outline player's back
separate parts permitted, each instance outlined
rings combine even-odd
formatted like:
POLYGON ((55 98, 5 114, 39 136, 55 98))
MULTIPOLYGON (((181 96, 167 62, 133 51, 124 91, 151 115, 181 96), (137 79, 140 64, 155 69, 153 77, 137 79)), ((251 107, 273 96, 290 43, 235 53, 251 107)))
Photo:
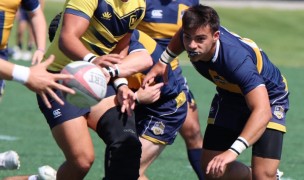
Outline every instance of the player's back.
POLYGON ((169 0, 146 0, 146 11, 144 19, 140 23, 137 28, 138 29, 144 32, 154 39, 164 48, 167 46, 173 36, 178 30, 182 24, 182 18, 183 12, 191 6, 199 4, 199 0, 175 0, 177 1, 169 0))

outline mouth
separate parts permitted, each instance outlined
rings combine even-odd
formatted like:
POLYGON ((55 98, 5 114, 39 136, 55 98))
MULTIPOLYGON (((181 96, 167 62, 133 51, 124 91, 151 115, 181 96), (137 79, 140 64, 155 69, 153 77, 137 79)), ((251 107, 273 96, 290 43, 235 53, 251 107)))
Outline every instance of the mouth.
POLYGON ((200 54, 197 52, 191 51, 187 51, 188 55, 189 58, 194 57, 200 54))

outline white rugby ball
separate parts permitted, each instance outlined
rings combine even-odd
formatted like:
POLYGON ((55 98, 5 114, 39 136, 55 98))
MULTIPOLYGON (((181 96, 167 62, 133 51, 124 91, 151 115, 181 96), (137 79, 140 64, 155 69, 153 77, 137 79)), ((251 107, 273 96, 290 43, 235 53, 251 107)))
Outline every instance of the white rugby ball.
POLYGON ((107 88, 107 82, 105 77, 101 69, 95 65, 91 63, 83 61, 75 61, 68 64, 62 69, 61 74, 69 74, 74 76, 74 79, 62 80, 62 84, 75 90, 76 94, 72 94, 64 93, 63 94, 67 102, 81 108, 88 107, 95 105, 105 97, 107 88))

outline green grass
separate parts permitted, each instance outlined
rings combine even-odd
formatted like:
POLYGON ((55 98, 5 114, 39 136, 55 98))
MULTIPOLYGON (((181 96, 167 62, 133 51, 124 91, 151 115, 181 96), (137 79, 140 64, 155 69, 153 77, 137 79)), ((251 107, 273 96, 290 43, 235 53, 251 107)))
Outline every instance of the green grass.
MULTIPOLYGON (((302 11, 294 11, 247 9, 234 9, 216 8, 221 16, 221 21, 223 25, 242 36, 250 38, 256 41, 259 45, 279 67, 288 80, 290 93, 290 110, 287 115, 287 132, 285 137, 283 153, 280 168, 285 173, 284 177, 292 179, 302 179, 303 175, 304 162, 302 134, 304 118, 300 115, 303 109, 303 91, 304 83, 303 79, 304 56, 303 45, 301 40, 304 28, 302 21, 304 19, 304 15, 302 11)), ((65 158, 53 139, 47 124, 43 116, 39 111, 34 93, 29 91, 24 87, 14 82, 8 82, 5 96, 0 105, 0 134, 18 138, 14 141, 10 141, 0 140, 0 151, 12 149, 17 151, 20 154, 21 166, 20 170, 10 171, 0 171, 0 179, 7 176, 16 175, 31 174, 36 173, 38 167, 45 164, 50 165, 56 169, 65 158)), ((157 179, 164 180, 193 180, 197 179, 188 162, 184 143, 179 135, 174 144, 166 148, 165 150, 150 168, 147 173, 151 180, 157 179)), ((215 91, 214 86, 199 75, 183 56, 182 58, 182 66, 184 73, 195 96, 199 107, 199 112, 202 132, 204 132, 209 105, 215 91)), ((103 172, 103 162, 104 144, 93 131, 92 134, 96 155, 96 159, 94 164, 86 179, 89 180, 101 179, 103 172)), ((46 4, 45 14, 48 22, 62 9, 60 5, 47 1, 46 4)), ((238 159, 249 165, 250 150, 246 150, 238 159)), ((12 31, 10 43, 12 46, 15 41, 15 30, 12 31)), ((29 65, 29 62, 13 61, 16 63, 29 65)))

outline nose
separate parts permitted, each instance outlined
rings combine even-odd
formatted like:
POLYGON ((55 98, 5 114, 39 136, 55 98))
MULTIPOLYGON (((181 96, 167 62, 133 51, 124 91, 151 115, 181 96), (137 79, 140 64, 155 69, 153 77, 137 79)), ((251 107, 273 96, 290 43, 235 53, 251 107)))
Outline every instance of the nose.
POLYGON ((196 49, 197 45, 195 41, 193 40, 192 39, 189 43, 188 47, 192 49, 192 50, 195 49, 196 49))

